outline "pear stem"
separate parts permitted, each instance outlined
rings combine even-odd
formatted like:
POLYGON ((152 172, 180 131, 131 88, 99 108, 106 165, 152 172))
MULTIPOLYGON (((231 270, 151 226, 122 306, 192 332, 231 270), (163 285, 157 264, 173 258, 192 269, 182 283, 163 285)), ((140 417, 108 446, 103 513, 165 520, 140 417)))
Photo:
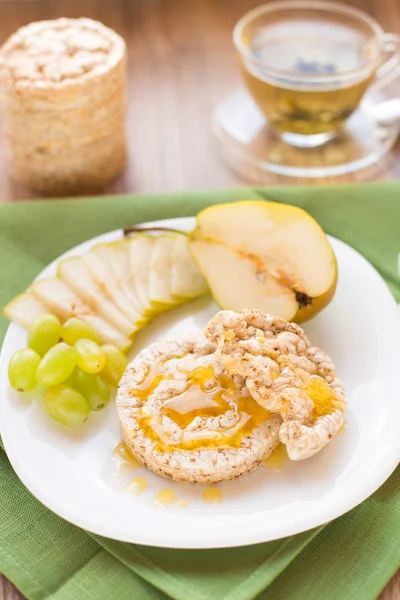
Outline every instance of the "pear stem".
POLYGON ((130 234, 145 232, 159 231, 164 232, 176 233, 180 234, 187 235, 188 232, 166 227, 143 227, 139 226, 127 226, 123 228, 123 232, 125 237, 129 237, 130 234))

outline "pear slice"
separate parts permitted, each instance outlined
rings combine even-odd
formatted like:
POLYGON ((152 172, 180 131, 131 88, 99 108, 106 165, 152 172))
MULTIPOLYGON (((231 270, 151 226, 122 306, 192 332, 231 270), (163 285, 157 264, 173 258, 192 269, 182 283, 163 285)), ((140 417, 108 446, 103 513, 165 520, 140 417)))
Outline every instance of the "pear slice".
POLYGON ((94 280, 84 260, 80 257, 73 257, 61 261, 58 266, 58 277, 68 285, 70 289, 74 291, 77 296, 95 312, 107 320, 118 329, 127 336, 133 336, 138 329, 137 325, 130 322, 127 318, 106 296, 94 280))
POLYGON ((114 303, 117 308, 121 311, 130 322, 135 323, 141 323, 142 315, 138 313, 132 303, 131 299, 120 286, 113 272, 113 269, 98 255, 102 252, 98 252, 95 246, 88 252, 81 256, 86 264, 93 278, 106 297, 114 303))
POLYGON ((164 234, 155 238, 150 261, 149 288, 149 295, 150 301, 160 306, 161 310, 167 310, 183 301, 178 299, 172 294, 171 287, 172 259, 172 255, 176 239, 175 234, 164 234))
POLYGON ((61 321, 65 321, 74 315, 89 325, 97 334, 101 343, 108 344, 106 343, 114 344, 122 350, 127 351, 131 345, 131 340, 103 318, 93 313, 91 309, 81 301, 79 297, 62 281, 56 277, 52 277, 37 281, 31 285, 30 290, 34 296, 36 298, 47 307, 47 311, 52 313, 59 317, 61 321))
POLYGON ((82 315, 76 315, 92 329, 97 335, 101 344, 112 344, 119 348, 124 352, 127 353, 131 347, 132 343, 131 339, 127 337, 107 321, 95 314, 86 314, 82 315))
POLYGON ((130 270, 135 292, 141 305, 145 307, 145 314, 151 318, 160 312, 160 307, 150 301, 149 292, 149 279, 150 261, 153 248, 155 242, 155 238, 147 234, 137 234, 132 237, 127 238, 130 270))
MULTIPOLYGON (((148 308, 147 304, 142 303, 141 298, 137 293, 136 284, 132 275, 130 259, 130 245, 128 239, 123 239, 109 245, 114 251, 114 256, 113 261, 120 279, 124 281, 126 286, 130 288, 130 293, 135 300, 135 305, 139 313, 146 315, 145 314, 148 308), (116 264, 119 257, 118 266, 116 264)), ((147 322, 148 318, 144 316, 144 321, 147 322)))
POLYGON ((115 242, 107 244, 98 244, 91 249, 113 274, 114 280, 119 288, 132 305, 139 317, 137 323, 142 326, 148 323, 148 319, 144 316, 144 312, 133 287, 129 263, 129 258, 128 254, 125 250, 126 240, 122 239, 115 242))
POLYGON ((337 281, 337 266, 335 256, 323 230, 311 216, 299 208, 279 203, 249 200, 209 207, 197 215, 197 228, 189 237, 189 248, 209 284, 212 291, 221 307, 239 310, 232 305, 231 298, 243 297, 239 304, 247 308, 255 308, 299 322, 309 319, 325 307, 333 297, 337 281), (203 242, 211 244, 214 249, 217 243, 230 251, 218 253, 220 260, 212 259, 212 253, 205 251, 203 242), (260 291, 259 285, 262 280, 272 286, 263 301, 255 299, 260 291), (234 277, 228 271, 236 272, 235 289, 218 282, 218 293, 215 288, 217 279, 229 281, 234 277), (245 263, 252 275, 244 280, 245 263), (282 301, 282 308, 277 301, 278 296, 282 301), (236 262, 232 262, 232 256, 236 258, 236 262))
POLYGON ((63 281, 56 277, 48 277, 35 282, 30 286, 30 292, 54 314, 64 322, 73 316, 79 316, 92 313, 91 309, 86 305, 82 301, 63 281))
POLYGON ((49 312, 46 306, 37 299, 30 293, 24 293, 17 296, 6 305, 3 310, 4 316, 14 322, 26 329, 28 329, 36 318, 41 315, 49 312))
POLYGON ((176 297, 188 300, 209 293, 209 289, 206 281, 200 271, 197 265, 188 251, 188 239, 187 235, 181 234, 177 234, 172 253, 171 286, 171 293, 176 297))

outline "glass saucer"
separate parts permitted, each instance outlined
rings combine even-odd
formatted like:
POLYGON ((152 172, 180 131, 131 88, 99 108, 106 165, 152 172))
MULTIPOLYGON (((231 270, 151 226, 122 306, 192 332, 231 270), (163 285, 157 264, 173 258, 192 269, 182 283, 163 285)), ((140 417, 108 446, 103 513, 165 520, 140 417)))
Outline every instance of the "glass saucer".
POLYGON ((320 145, 312 147, 296 147, 285 142, 270 128, 267 120, 258 108, 245 88, 240 88, 231 94, 218 105, 212 117, 212 127, 228 163, 242 175, 253 181, 263 182, 270 180, 269 174, 292 177, 319 178, 343 175, 367 168, 376 163, 390 151, 400 131, 400 123, 396 122, 389 125, 379 125, 372 116, 372 108, 389 98, 383 91, 370 92, 340 132, 332 139, 320 145))

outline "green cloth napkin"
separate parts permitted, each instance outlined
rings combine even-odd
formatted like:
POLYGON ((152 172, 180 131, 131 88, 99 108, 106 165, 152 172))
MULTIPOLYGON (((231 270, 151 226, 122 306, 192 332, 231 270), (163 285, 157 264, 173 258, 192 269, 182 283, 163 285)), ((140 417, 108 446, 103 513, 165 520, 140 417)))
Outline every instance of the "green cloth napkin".
MULTIPOLYGON (((313 600, 367 600, 375 598, 400 564, 400 469, 372 496, 360 506, 326 526, 281 540, 244 548, 198 551, 159 549, 112 541, 80 530, 53 514, 36 500, 19 481, 9 464, 4 451, 0 449, 0 569, 29 598, 59 600, 162 600, 169 597, 179 600, 313 600)), ((89 238, 125 225, 163 218, 193 215, 209 204, 249 198, 269 199, 301 206, 316 218, 325 230, 359 250, 382 274, 396 298, 400 301, 400 282, 397 275, 397 256, 400 250, 400 184, 393 183, 330 187, 248 188, 233 190, 146 196, 120 196, 18 203, 0 206, 0 306, 26 287, 44 266, 66 250, 89 238)), ((8 323, 3 318, 0 322, 0 336, 4 335, 8 323)))

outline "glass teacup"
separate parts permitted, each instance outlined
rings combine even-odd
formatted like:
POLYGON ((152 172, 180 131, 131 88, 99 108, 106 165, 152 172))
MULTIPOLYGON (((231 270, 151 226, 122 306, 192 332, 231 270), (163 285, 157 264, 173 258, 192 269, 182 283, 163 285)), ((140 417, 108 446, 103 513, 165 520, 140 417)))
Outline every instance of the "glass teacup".
POLYGON ((266 116, 271 127, 289 144, 306 147, 320 145, 333 138, 338 130, 357 107, 366 91, 373 81, 387 80, 396 70, 400 62, 400 37, 394 34, 385 34, 377 22, 364 12, 338 3, 314 0, 272 2, 254 9, 242 17, 235 27, 233 37, 235 46, 238 51, 244 80, 254 100, 266 116))

